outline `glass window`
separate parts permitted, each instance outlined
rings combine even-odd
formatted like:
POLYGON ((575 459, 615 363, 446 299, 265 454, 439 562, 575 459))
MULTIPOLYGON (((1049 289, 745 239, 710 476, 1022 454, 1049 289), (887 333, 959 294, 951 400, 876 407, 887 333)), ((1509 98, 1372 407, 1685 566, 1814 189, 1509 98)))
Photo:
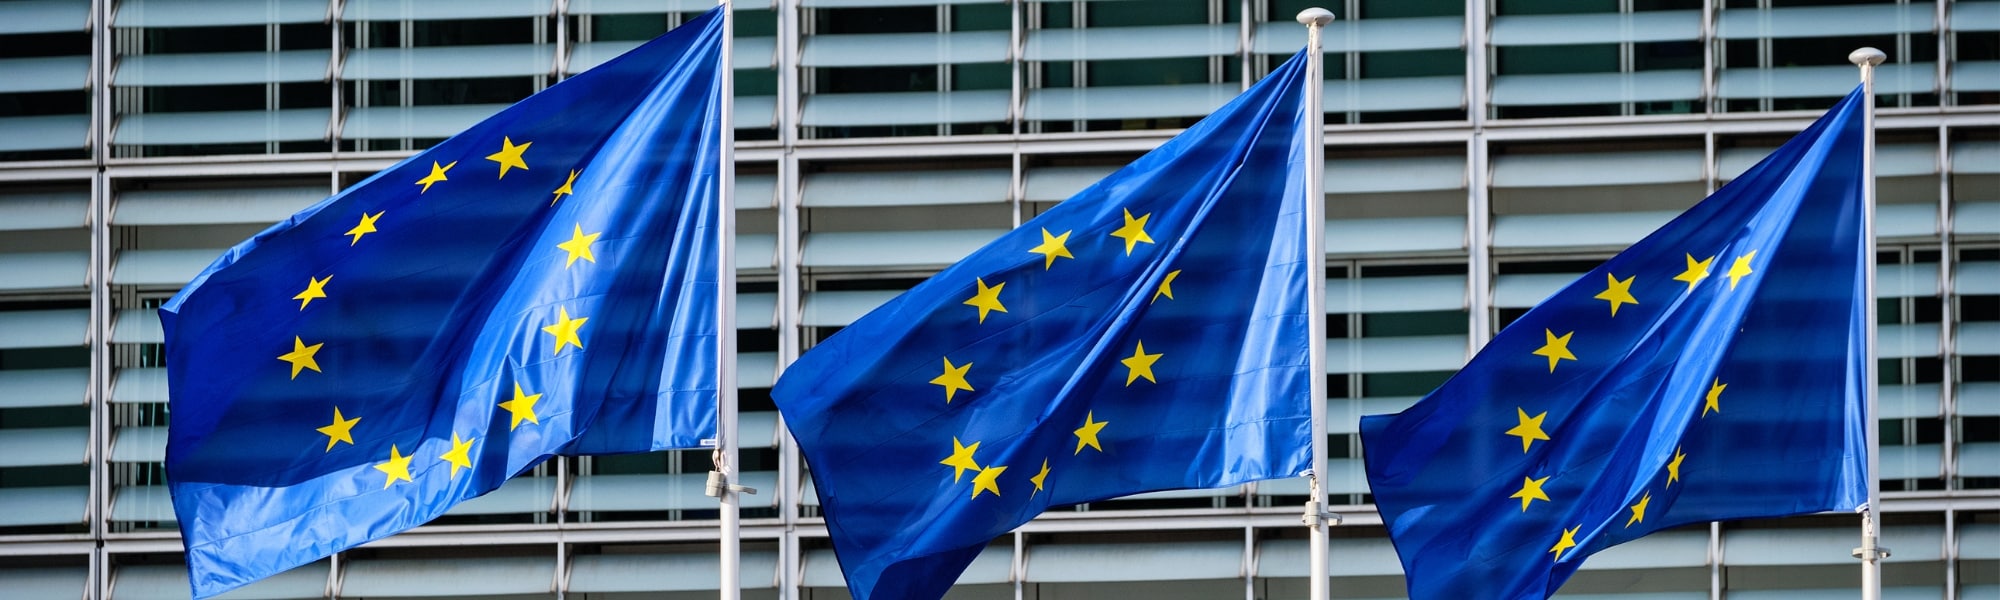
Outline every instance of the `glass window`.
POLYGON ((1992 284, 1992 275, 2000 272, 2000 248, 1981 245, 1959 251, 1956 267, 1958 287, 1952 299, 1956 320, 1955 358, 1952 366, 1958 393, 1956 435, 1961 444, 1957 475, 1959 486, 1970 489, 2000 488, 2000 470, 1990 466, 1991 458, 2000 454, 2000 414, 2000 287, 1992 284))
MULTIPOLYGON (((8 74, 0 86, 0 161, 81 159, 92 155, 88 147, 91 99, 90 83, 91 41, 81 14, 72 27, 61 27, 51 22, 46 28, 29 24, 0 34, 0 71, 8 74)), ((0 6, 0 19, 7 18, 7 10, 0 6)))
POLYGON ((1935 5, 1920 3, 1798 1, 1759 5, 1730 3, 1718 12, 1716 36, 1722 40, 1717 57, 1719 109, 1730 112, 1797 110, 1823 110, 1856 86, 1856 70, 1846 57, 1853 49, 1866 46, 1884 49, 1890 56, 1877 70, 1876 86, 1878 107, 1937 106, 1937 47, 1935 5))
POLYGON ((1499 118, 1525 118, 1687 113, 1701 110, 1703 56, 1700 42, 1702 13, 1699 5, 1679 6, 1674 3, 1649 3, 1644 7, 1606 2, 1582 3, 1518 0, 1502 3, 1493 21, 1493 114, 1499 118))

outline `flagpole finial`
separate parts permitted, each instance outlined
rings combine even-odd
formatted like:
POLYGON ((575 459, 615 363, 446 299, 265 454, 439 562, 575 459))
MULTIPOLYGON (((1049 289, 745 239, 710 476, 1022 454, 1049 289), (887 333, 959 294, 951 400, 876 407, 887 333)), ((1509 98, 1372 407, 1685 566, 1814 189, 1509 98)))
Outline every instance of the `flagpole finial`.
MULTIPOLYGON (((1871 47, 1863 47, 1853 51, 1849 56, 1849 61, 1857 66, 1874 66, 1882 64, 1886 59, 1886 54, 1881 50, 1871 47)), ((1301 19, 1305 18, 1301 15, 1301 19)))
POLYGON ((1330 11, 1324 8, 1316 7, 1312 7, 1301 11, 1296 17, 1296 20, 1303 25, 1311 26, 1315 25, 1324 26, 1335 20, 1335 15, 1330 11))

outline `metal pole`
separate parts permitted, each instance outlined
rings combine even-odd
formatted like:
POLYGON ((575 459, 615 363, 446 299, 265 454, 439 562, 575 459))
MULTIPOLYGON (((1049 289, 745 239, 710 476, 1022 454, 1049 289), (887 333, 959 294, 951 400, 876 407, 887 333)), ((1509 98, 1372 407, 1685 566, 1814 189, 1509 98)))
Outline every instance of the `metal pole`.
POLYGON ((1334 14, 1322 7, 1304 9, 1295 17, 1298 22, 1308 27, 1308 63, 1303 95, 1305 163, 1305 228, 1307 263, 1313 265, 1308 276, 1308 327, 1312 447, 1312 472, 1310 476, 1310 494, 1303 519, 1310 530, 1309 558, 1310 596, 1311 600, 1325 600, 1329 593, 1327 560, 1329 515, 1326 511, 1327 499, 1323 478, 1327 471, 1325 361, 1325 306, 1324 195, 1323 182, 1324 145, 1323 65, 1322 34, 1324 27, 1335 19, 1334 14))
POLYGON ((738 443, 738 402, 736 386, 736 278, 733 245, 735 238, 733 100, 733 8, 730 0, 717 0, 721 10, 722 42, 717 69, 719 149, 717 242, 718 246, 717 323, 717 436, 719 440, 714 469, 710 477, 710 493, 719 498, 719 600, 738 600, 740 596, 740 522, 737 473, 738 443))
POLYGON ((1874 67, 1884 62, 1886 55, 1878 49, 1866 46, 1850 53, 1849 61, 1859 67, 1863 94, 1863 126, 1862 195, 1864 207, 1864 249, 1865 259, 1863 303, 1865 307, 1866 355, 1863 389, 1865 396, 1865 429, 1868 452, 1868 483, 1867 502, 1862 511, 1862 545, 1852 553, 1862 561, 1862 600, 1881 600, 1880 559, 1888 555, 1887 549, 1879 547, 1879 506, 1880 502, 1879 447, 1877 416, 1878 391, 1876 314, 1875 291, 1876 234, 1875 229, 1876 191, 1874 156, 1875 138, 1875 112, 1874 67))

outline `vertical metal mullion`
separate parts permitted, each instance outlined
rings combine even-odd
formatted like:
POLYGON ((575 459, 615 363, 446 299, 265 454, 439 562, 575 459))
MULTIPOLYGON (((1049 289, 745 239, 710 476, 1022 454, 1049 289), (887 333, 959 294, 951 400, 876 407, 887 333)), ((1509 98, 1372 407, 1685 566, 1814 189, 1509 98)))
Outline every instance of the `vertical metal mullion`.
MULTIPOLYGON (((1636 71, 1636 42, 1626 39, 1619 42, 1620 74, 1629 81, 1636 71)), ((1637 102, 1627 101, 1621 103, 1620 112, 1621 116, 1633 116, 1636 112, 1637 102)), ((1633 12, 1632 0, 1619 0, 1619 13, 1626 18, 1630 18, 1633 12)))
MULTIPOLYGON (((1071 87, 1079 89, 1085 88, 1088 77, 1088 64, 1086 60, 1072 60, 1071 79, 1071 87)), ((1072 6, 1072 29, 1086 29, 1089 2, 1074 2, 1072 6)), ((1072 122, 1073 131, 1081 132, 1087 130, 1087 120, 1077 119, 1072 122)))
POLYGON ((1940 124, 1937 128, 1936 164, 1938 168, 1939 197, 1937 218, 1940 247, 1938 265, 1938 294, 1941 318, 1939 337, 1941 353, 1939 412, 1944 419, 1942 444, 1945 490, 1956 489, 1957 461, 1956 446, 1960 440, 1956 397, 1959 390, 1955 380, 1958 375, 1955 367, 1956 343, 1955 326, 1960 320, 1954 299, 1956 292, 1954 283, 1955 255, 1953 212, 1954 202, 1951 183, 1950 129, 1940 124))
POLYGON ((1469 117, 1476 137, 1482 137, 1482 131, 1488 115, 1489 77, 1490 66, 1488 41, 1489 15, 1491 8, 1496 0, 1466 0, 1467 14, 1465 36, 1467 54, 1465 83, 1469 117))
POLYGON ((1488 139, 1476 129, 1468 143, 1469 162, 1466 226, 1466 246, 1468 251, 1467 288, 1470 317, 1468 342, 1470 352, 1477 352, 1493 335, 1493 319, 1492 284, 1494 269, 1490 247, 1490 191, 1488 187, 1490 176, 1488 139))
MULTIPOLYGON (((1205 57, 1208 73, 1208 84, 1222 83, 1222 77, 1226 70, 1224 57, 1216 55, 1210 55, 1205 57)), ((1210 26, 1223 24, 1226 11, 1222 7, 1222 3, 1228 0, 1208 0, 1207 5, 1207 21, 1210 26)), ((1242 49, 1241 38, 1239 34, 1238 51, 1242 49)))
MULTIPOLYGON (((801 271, 800 164, 795 150, 800 136, 801 76, 799 53, 803 32, 801 0, 780 0, 772 7, 777 11, 778 125, 782 153, 778 165, 778 250, 778 351, 777 374, 781 374, 802 353, 803 331, 801 324, 803 281, 801 271)), ((779 415, 779 488, 777 500, 782 528, 779 541, 779 599, 797 600, 800 596, 802 542, 797 527, 804 504, 802 499, 803 463, 797 443, 779 415)))
POLYGON ((1253 5, 1251 0, 1239 0, 1239 38, 1238 43, 1239 77, 1241 84, 1241 90, 1247 91, 1256 77, 1252 69, 1252 62, 1254 54, 1253 39, 1253 5))
POLYGON ((1943 513, 1944 525, 1943 550, 1942 555, 1945 572, 1944 589, 1945 593, 1944 600, 1959 600, 1958 589, 1959 580, 1958 563, 1960 546, 1956 524, 1957 517, 1955 509, 1947 508, 1943 513))
POLYGON ((329 25, 329 63, 326 74, 330 89, 329 120, 326 133, 329 144, 329 194, 339 193, 340 185, 339 157, 343 135, 344 98, 344 84, 341 67, 344 55, 342 0, 331 0, 327 17, 329 25))
MULTIPOLYGON (((1757 68, 1766 72, 1772 68, 1773 58, 1772 40, 1768 37, 1759 37, 1757 41, 1758 62, 1757 68)), ((1775 100, 1767 95, 1761 95, 1758 99, 1758 111, 1767 112, 1773 110, 1775 100)), ((1772 9, 1771 0, 1758 0, 1758 6, 1756 10, 1767 12, 1772 9)))
MULTIPOLYGON (((282 49, 282 42, 280 26, 274 23, 265 24, 266 37, 266 52, 274 54, 282 49)), ((280 103, 280 83, 272 81, 264 82, 266 111, 273 112, 281 108, 280 103)), ((280 141, 274 140, 265 141, 265 154, 278 154, 280 141)))
POLYGON ((555 61, 554 70, 556 81, 560 82, 566 78, 570 57, 569 4, 569 0, 556 0, 553 10, 553 17, 555 21, 555 61))
MULTIPOLYGON (((940 99, 948 102, 947 94, 951 91, 954 84, 952 77, 952 64, 947 61, 942 61, 935 66, 936 71, 937 89, 940 99)), ((947 4, 941 4, 935 8, 936 22, 936 30, 942 34, 948 34, 951 30, 950 23, 953 7, 947 4)), ((952 124, 947 121, 942 121, 936 124, 936 135, 951 135, 952 124)))
POLYGON ((1950 14, 1951 1, 1940 0, 1935 3, 1935 30, 1937 34, 1936 47, 1936 65, 1935 74, 1939 96, 1937 100, 1939 107, 1953 104, 1952 100, 1953 88, 1950 82, 1951 65, 1953 58, 1949 53, 1951 48, 1950 39, 1953 33, 1950 23, 1950 14))
POLYGON ((1010 579, 1013 585, 1014 600, 1025 600, 1025 536, 1017 529, 1012 534, 1012 561, 1010 567, 1010 579))
MULTIPOLYGON (((1352 84, 1358 84, 1362 70, 1362 52, 1357 51, 1342 52, 1343 62, 1342 79, 1352 84)), ((1365 17, 1361 12, 1362 0, 1345 0, 1346 15, 1338 16, 1347 20, 1346 26, 1358 36, 1358 32, 1362 26, 1358 19, 1365 17)), ((1347 110, 1343 114, 1345 124, 1360 123, 1361 110, 1347 110)), ((1325 111, 1323 105, 1320 110, 1325 111)))
POLYGON ((551 588, 555 595, 556 600, 564 600, 569 584, 571 562, 568 550, 569 544, 558 540, 555 544, 555 568, 551 588))
POLYGON ((1255 591, 1255 578, 1257 566, 1256 560, 1254 528, 1246 525, 1243 529, 1243 536, 1244 546, 1241 561, 1241 577, 1243 582, 1244 600, 1258 600, 1255 591))
POLYGON ((1703 107, 1702 113, 1711 115, 1716 112, 1720 101, 1717 94, 1721 63, 1717 58, 1726 58, 1726 46, 1718 39, 1716 23, 1719 16, 1716 0, 1704 1, 1701 10, 1699 41, 1703 56, 1701 100, 1703 107))
POLYGON ((1718 146, 1715 132, 1711 129, 1703 132, 1704 155, 1702 167, 1702 180, 1704 184, 1704 198, 1713 194, 1719 186, 1718 146))
MULTIPOLYGON (((399 80, 398 101, 398 108, 407 115, 413 104, 414 100, 413 79, 404 78, 399 80)), ((398 21, 399 34, 397 48, 407 51, 413 47, 414 23, 408 19, 398 21)), ((400 140, 398 147, 403 150, 416 150, 415 139, 406 137, 400 140)))
POLYGON ((337 552, 330 556, 327 589, 327 598, 339 598, 342 594, 342 589, 344 566, 344 552, 337 552))
POLYGON ((85 512, 93 544, 88 560, 86 597, 95 599, 108 598, 111 569, 104 543, 109 513, 110 482, 108 468, 109 417, 107 407, 111 365, 108 351, 110 311, 109 307, 110 253, 108 217, 110 192, 106 164, 110 149, 112 35, 110 26, 111 0, 94 0, 91 4, 91 142, 90 154, 94 165, 88 209, 90 261, 88 274, 90 319, 88 325, 89 379, 85 400, 89 409, 88 487, 85 512))
MULTIPOLYGON (((1026 18, 1023 12, 1029 10, 1030 3, 1022 2, 1009 2, 1010 27, 1009 48, 1007 56, 1010 74, 1010 92, 1008 110, 1008 117, 1010 132, 1017 136, 1024 132, 1026 84, 1026 62, 1024 56, 1026 18)), ((1017 206, 1015 219, 1019 223, 1019 211, 1017 206)), ((1015 155, 1019 157, 1019 150, 1015 149, 1015 155)))
MULTIPOLYGON (((815 70, 803 68, 801 54, 803 38, 816 33, 813 26, 800 2, 796 0, 777 0, 781 6, 789 6, 788 12, 792 12, 795 39, 789 40, 781 40, 781 44, 790 42, 793 56, 780 58, 780 65, 783 69, 787 59, 791 59, 789 77, 795 77, 791 107, 792 111, 802 111, 803 96, 811 92, 805 90, 817 90, 817 79, 815 70)), ((797 130, 797 139, 809 139, 802 125, 802 116, 794 121, 801 125, 797 130)))
POLYGON ((1722 531, 1720 523, 1711 521, 1709 525, 1708 559, 1710 574, 1710 591, 1709 596, 1711 600, 1723 600, 1723 569, 1725 548, 1722 544, 1722 531))
POLYGON ((1026 174, 1025 157, 1017 144, 1011 151, 1011 176, 1009 185, 1008 198, 1012 220, 1010 228, 1019 228, 1026 217, 1025 182, 1026 174))
MULTIPOLYGON (((1895 54, 1894 58, 1897 63, 1909 64, 1911 60, 1911 34, 1907 32, 1894 33, 1895 54)), ((1896 94, 1897 102, 1893 105, 1901 107, 1913 104, 1912 94, 1896 94)), ((1909 5, 1909 0, 1897 0, 1897 6, 1901 7, 1909 5)))

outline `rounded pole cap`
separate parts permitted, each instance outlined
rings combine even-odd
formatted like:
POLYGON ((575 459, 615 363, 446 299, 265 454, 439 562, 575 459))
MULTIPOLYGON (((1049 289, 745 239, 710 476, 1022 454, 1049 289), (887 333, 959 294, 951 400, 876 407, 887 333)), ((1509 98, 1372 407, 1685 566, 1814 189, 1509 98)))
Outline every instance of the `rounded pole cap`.
POLYGON ((1330 11, 1324 8, 1318 7, 1312 7, 1304 10, 1297 14, 1296 20, 1303 25, 1312 26, 1316 25, 1320 26, 1324 26, 1335 20, 1335 15, 1330 11))
POLYGON ((1886 59, 1886 54, 1881 50, 1871 47, 1863 47, 1853 51, 1849 56, 1849 61, 1857 66, 1874 66, 1882 64, 1886 59))

